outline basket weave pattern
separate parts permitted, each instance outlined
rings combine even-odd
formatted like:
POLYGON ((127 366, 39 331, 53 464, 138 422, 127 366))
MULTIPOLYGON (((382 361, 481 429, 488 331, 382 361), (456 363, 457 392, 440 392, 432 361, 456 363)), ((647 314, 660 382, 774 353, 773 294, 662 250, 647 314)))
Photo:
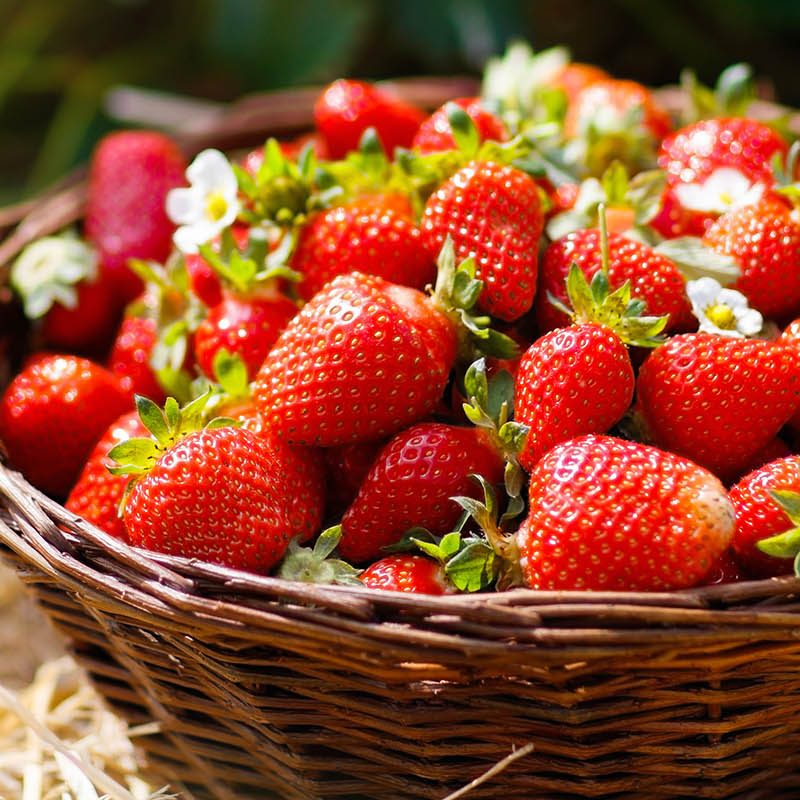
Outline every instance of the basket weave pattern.
MULTIPOLYGON (((441 800, 519 747, 532 742, 535 749, 497 777, 468 792, 470 798, 756 798, 797 797, 800 786, 800 580, 789 578, 662 594, 514 592, 440 598, 290 583, 135 550, 105 535, 31 488, 22 477, 0 465, 0 554, 21 573, 110 704, 133 724, 156 719, 163 733, 140 740, 150 762, 173 787, 181 783, 187 795, 218 800, 352 798, 441 800)), ((292 93, 264 101, 243 101, 213 130, 183 140, 189 153, 209 144, 241 145, 267 131, 285 132, 307 125, 314 94, 292 93)), ((0 216, 0 228, 25 219, 0 246, 0 265, 6 264, 26 242, 79 219, 85 189, 78 177, 44 198, 0 216)), ((409 83, 405 95, 428 108, 472 90, 468 82, 409 83)))

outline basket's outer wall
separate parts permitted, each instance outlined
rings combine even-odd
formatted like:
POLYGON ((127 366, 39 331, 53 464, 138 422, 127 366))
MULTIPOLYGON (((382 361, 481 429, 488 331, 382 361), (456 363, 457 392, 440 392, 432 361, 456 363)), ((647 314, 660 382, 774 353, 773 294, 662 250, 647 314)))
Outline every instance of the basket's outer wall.
MULTIPOLYGON (((525 743, 536 748, 499 776, 469 791, 468 798, 767 798, 800 796, 800 598, 800 583, 793 578, 659 595, 514 592, 497 595, 430 598, 364 590, 309 586, 243 574, 132 550, 92 528, 31 488, 20 476, 0 466, 0 552, 30 585, 108 702, 133 723, 157 719, 162 734, 141 738, 141 746, 165 780, 195 796, 219 800, 349 798, 441 800, 525 743)), ((184 137, 185 150, 253 143, 266 131, 287 132, 307 126, 314 93, 292 92, 240 102, 211 130, 184 137)), ((40 200, 0 214, 0 229, 23 221, 0 245, 0 272, 26 242, 79 219, 85 188, 77 176, 40 200)), ((461 81, 421 81, 401 87, 406 96, 430 107, 475 88, 461 81)))
POLYGON ((182 781, 194 796, 222 799, 263 798, 270 789, 280 798, 439 798, 478 775, 517 747, 532 742, 536 749, 497 778, 469 793, 473 797, 529 797, 677 798, 774 797, 797 782, 800 685, 800 581, 791 578, 661 595, 515 592, 495 596, 431 598, 288 583, 164 557, 155 558, 110 539, 29 488, 18 475, 0 467, 0 541, 57 626, 72 639, 76 653, 108 700, 130 720, 158 719, 164 734, 141 740, 151 760, 164 776, 182 781))

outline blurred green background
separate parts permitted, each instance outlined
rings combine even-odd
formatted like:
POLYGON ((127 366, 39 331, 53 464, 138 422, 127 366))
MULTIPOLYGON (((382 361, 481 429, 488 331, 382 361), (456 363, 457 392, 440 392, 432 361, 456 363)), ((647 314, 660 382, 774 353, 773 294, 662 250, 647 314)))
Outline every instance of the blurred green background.
POLYGON ((227 102, 247 92, 327 81, 343 75, 373 78, 419 74, 478 73, 482 62, 513 38, 527 38, 537 50, 560 42, 569 46, 577 60, 596 62, 620 77, 630 77, 655 85, 676 81, 682 65, 692 65, 708 83, 730 62, 750 61, 759 76, 769 76, 781 101, 800 106, 800 2, 796 0, 536 0, 181 0, 0 0, 0 205, 32 195, 87 157, 97 137, 117 124, 104 109, 103 98, 111 88, 127 84, 227 102))

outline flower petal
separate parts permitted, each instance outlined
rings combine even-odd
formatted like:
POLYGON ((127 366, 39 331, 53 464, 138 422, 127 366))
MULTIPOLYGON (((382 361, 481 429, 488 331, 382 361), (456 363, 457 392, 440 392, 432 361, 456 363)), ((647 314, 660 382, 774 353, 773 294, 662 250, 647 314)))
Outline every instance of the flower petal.
POLYGON ((166 211, 169 218, 178 225, 185 225, 193 223, 204 215, 204 195, 193 186, 189 188, 177 188, 169 191, 166 198, 166 211))

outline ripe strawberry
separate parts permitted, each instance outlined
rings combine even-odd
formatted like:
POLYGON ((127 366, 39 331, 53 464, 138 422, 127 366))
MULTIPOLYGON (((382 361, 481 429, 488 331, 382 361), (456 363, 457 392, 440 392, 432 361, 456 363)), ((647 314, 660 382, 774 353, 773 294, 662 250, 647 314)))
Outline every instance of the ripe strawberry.
POLYGON ((566 95, 568 102, 572 102, 580 93, 585 88, 595 83, 608 80, 612 77, 604 70, 596 66, 579 62, 570 62, 557 72, 550 82, 551 87, 562 90, 566 95))
POLYGON ((258 435, 247 429, 227 426, 222 419, 218 426, 210 425, 200 430, 194 429, 209 397, 204 395, 181 410, 170 397, 164 411, 142 398, 137 402, 142 420, 154 435, 153 439, 132 439, 115 447, 109 456, 121 465, 115 469, 120 474, 130 473, 135 476, 123 512, 125 527, 132 545, 168 554, 199 559, 231 568, 263 573, 269 571, 284 555, 291 537, 288 512, 292 499, 286 495, 283 474, 270 448, 258 435))
POLYGON ((302 229, 290 265, 303 276, 299 289, 300 296, 307 301, 327 283, 338 275, 356 271, 379 276, 395 283, 422 289, 435 278, 435 256, 431 255, 423 244, 420 232, 408 216, 395 210, 396 196, 388 195, 385 204, 378 198, 357 199, 343 206, 333 208, 315 215, 302 229))
POLYGON ((246 298, 228 294, 218 306, 213 307, 194 333, 194 351, 197 363, 208 378, 214 379, 214 358, 222 348, 240 357, 246 365, 251 380, 255 377, 269 351, 286 325, 297 312, 296 304, 283 295, 274 292, 273 296, 246 298))
POLYGON ((469 475, 480 474, 491 484, 502 481, 504 461, 479 428, 464 428, 436 423, 419 423, 394 436, 380 452, 360 488, 356 498, 342 519, 342 536, 338 549, 346 560, 360 563, 380 557, 383 547, 394 544, 412 527, 423 527, 434 534, 441 535, 450 531, 460 515, 461 507, 450 499, 458 494, 479 497, 479 488, 469 475))
POLYGON ((444 312, 439 310, 432 299, 414 289, 402 287, 375 276, 353 273, 335 278, 292 319, 268 355, 255 382, 254 400, 269 426, 291 443, 328 446, 387 436, 430 413, 442 394, 456 355, 456 328, 444 312))
POLYGON ((359 579, 366 586, 373 589, 435 595, 443 595, 451 590, 445 577, 442 565, 431 559, 415 555, 395 555, 386 557, 372 564, 360 574, 359 579))
POLYGON ((655 443, 659 446, 685 456, 714 472, 724 479, 735 477, 761 447, 766 445, 797 409, 800 396, 800 374, 794 349, 785 343, 751 339, 737 339, 703 333, 676 335, 648 356, 640 370, 637 383, 637 403, 655 443))
POLYGON ((716 251, 734 257, 741 266, 741 275, 732 287, 743 293, 748 299, 751 306, 760 311, 764 316, 781 320, 793 317, 800 313, 800 224, 787 204, 773 195, 767 195, 756 203, 731 210, 721 216, 707 231, 703 241, 716 251))
MULTIPOLYGON (((448 117, 448 103, 438 109, 421 123, 412 143, 414 149, 424 154, 454 149, 456 145, 448 117)), ((481 99, 477 97, 463 97, 451 101, 466 112, 476 126, 480 142, 488 140, 505 141, 509 138, 505 125, 499 117, 486 110, 481 99)))
POLYGON ((127 268, 129 258, 149 259, 162 263, 169 255, 175 226, 166 215, 165 202, 168 191, 184 184, 185 160, 177 145, 165 135, 154 131, 120 131, 106 136, 97 147, 91 160, 85 220, 85 234, 99 251, 102 268, 112 275, 122 302, 129 302, 142 291, 142 281, 127 268))
POLYGON ((331 510, 343 512, 354 500, 362 483, 373 464, 378 453, 386 443, 383 441, 372 441, 368 442, 360 442, 327 448, 322 451, 326 466, 327 476, 326 484, 328 503, 331 510))
POLYGON ((131 397, 135 394, 143 395, 157 403, 162 403, 166 398, 163 390, 150 364, 153 349, 157 341, 156 321, 147 317, 127 316, 123 320, 113 344, 109 358, 108 367, 131 397))
POLYGON ((763 122, 749 118, 727 117, 701 120, 679 129, 663 139, 658 158, 658 165, 666 171, 668 183, 672 186, 702 183, 714 172, 721 168, 733 168, 753 182, 759 182, 772 187, 774 180, 771 164, 775 154, 787 154, 787 144, 775 130, 763 122))
POLYGON ((314 120, 332 159, 341 159, 350 151, 356 149, 363 134, 370 127, 375 129, 387 154, 391 156, 396 147, 409 147, 425 115, 420 110, 372 84, 352 80, 340 79, 329 85, 317 100, 314 109, 314 120))
POLYGON ((744 580, 743 571, 734 558, 731 548, 727 548, 717 561, 703 581, 701 585, 708 586, 732 583, 744 580))
POLYGON ((82 281, 76 284, 77 301, 74 307, 67 307, 59 303, 54 304, 44 317, 42 331, 43 336, 49 347, 61 351, 95 354, 104 353, 117 325, 121 309, 110 281, 106 276, 100 275, 93 281, 82 281))
POLYGON ((734 527, 733 511, 725 489, 713 475, 684 458, 645 445, 604 436, 589 435, 559 444, 540 460, 529 477, 530 510, 516 537, 523 579, 528 588, 546 590, 614 590, 663 591, 695 586, 703 580, 728 546, 734 527))
MULTIPOLYGON (((648 314, 669 315, 668 330, 680 329, 692 317, 683 277, 674 263, 648 246, 612 232, 608 237, 609 253, 608 280, 613 289, 630 280, 632 296, 645 301, 648 314)), ((536 317, 541 332, 569 325, 569 318, 549 300, 549 295, 564 304, 567 299, 566 280, 571 264, 575 262, 590 281, 602 268, 601 233, 595 228, 573 232, 550 244, 544 254, 540 272, 536 306, 536 317)))
POLYGON ((768 463, 748 474, 731 488, 730 493, 736 516, 736 528, 732 545, 736 560, 747 573, 756 577, 767 577, 791 573, 793 566, 792 560, 770 556, 758 549, 756 542, 785 532, 796 526, 786 512, 770 493, 776 490, 781 490, 800 493, 800 456, 790 455, 768 463))
POLYGON ((531 428, 519 461, 527 471, 531 471, 538 460, 555 444, 582 434, 607 432, 626 412, 633 398, 635 378, 627 348, 618 335, 608 328, 594 323, 584 323, 552 331, 534 342, 524 355, 516 376, 515 399, 515 419, 531 428))
POLYGON ((124 476, 112 474, 108 469, 116 464, 108 457, 109 451, 118 444, 131 438, 144 436, 148 433, 135 410, 123 415, 111 425, 95 446, 84 467, 65 504, 66 508, 117 539, 127 541, 127 534, 121 517, 118 512, 128 479, 124 476))
POLYGON ((11 466, 21 471, 34 486, 57 497, 65 497, 75 482, 95 443, 111 422, 130 409, 130 399, 116 377, 104 368, 85 359, 70 356, 44 355, 32 361, 11 383, 0 401, 0 438, 5 446, 11 466))
POLYGON ((210 309, 222 302, 222 285, 218 276, 201 254, 197 253, 185 255, 185 261, 189 287, 193 294, 210 309))
POLYGON ((499 319, 510 322, 519 318, 531 308, 536 290, 538 250, 543 224, 543 218, 537 185, 528 175, 512 167, 490 162, 473 161, 462 168, 440 186, 427 200, 421 225, 425 244, 432 255, 437 255, 449 235, 452 239, 458 261, 472 256, 476 261, 477 277, 486 285, 478 301, 478 308, 499 319))
POLYGON ((283 492, 284 496, 292 499, 287 512, 291 539, 298 535, 301 542, 306 542, 313 538, 320 530, 325 512, 326 498, 326 477, 323 452, 315 448, 287 444, 264 424, 263 418, 254 408, 250 407, 233 416, 243 422, 243 427, 258 435, 271 452, 279 475, 284 485, 283 492))

